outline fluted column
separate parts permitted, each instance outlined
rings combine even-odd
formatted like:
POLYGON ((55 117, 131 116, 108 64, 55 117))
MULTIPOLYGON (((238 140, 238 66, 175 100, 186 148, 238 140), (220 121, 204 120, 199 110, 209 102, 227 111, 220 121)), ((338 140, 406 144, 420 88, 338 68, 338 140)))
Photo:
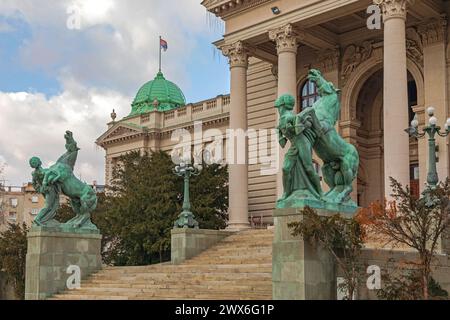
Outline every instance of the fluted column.
MULTIPOLYGON (((297 39, 298 35, 291 24, 284 25, 286 26, 269 31, 269 38, 276 43, 278 58, 278 89, 277 91, 278 97, 284 94, 290 94, 297 100, 297 67, 296 63, 298 44, 297 39)), ((277 175, 277 196, 279 197, 283 194, 282 175, 282 171, 281 169, 284 156, 289 146, 287 145, 284 150, 278 146, 279 168, 277 175)))
POLYGON ((383 13, 384 29, 384 143, 384 181, 385 197, 389 199, 392 192, 390 185, 390 177, 394 178, 404 185, 410 185, 409 142, 409 137, 403 130, 408 127, 407 64, 406 47, 406 16, 407 12, 406 8, 407 0, 374 0, 375 3, 379 5, 383 13))
MULTIPOLYGON (((241 130, 247 133, 247 80, 248 58, 247 51, 242 42, 239 41, 233 44, 222 47, 223 54, 228 57, 230 68, 230 125, 231 133, 235 133, 241 130)), ((229 221, 227 229, 238 230, 249 228, 250 226, 248 219, 248 186, 247 137, 245 137, 245 150, 238 150, 240 145, 235 141, 231 142, 230 139, 235 139, 234 135, 229 135, 228 142, 233 148, 234 159, 232 159, 228 166, 229 176, 229 221), (238 154, 244 152, 245 163, 243 164, 238 162, 238 154)))
MULTIPOLYGON (((418 31, 422 40, 423 50, 424 74, 425 109, 432 105, 435 109, 435 115, 439 121, 438 125, 443 126, 448 116, 448 94, 447 75, 446 71, 447 65, 446 55, 447 21, 445 17, 433 20, 418 27, 418 31)), ((440 180, 444 180, 448 176, 449 166, 447 138, 436 136, 436 143, 439 149, 438 154, 439 160, 437 163, 437 170, 440 180)), ((428 144, 425 138, 418 142, 423 145, 424 154, 422 159, 426 161, 425 171, 420 174, 426 179, 428 165, 428 144)), ((424 189, 425 184, 421 184, 421 190, 424 189)), ((424 121, 428 122, 428 117, 426 116, 424 121)))

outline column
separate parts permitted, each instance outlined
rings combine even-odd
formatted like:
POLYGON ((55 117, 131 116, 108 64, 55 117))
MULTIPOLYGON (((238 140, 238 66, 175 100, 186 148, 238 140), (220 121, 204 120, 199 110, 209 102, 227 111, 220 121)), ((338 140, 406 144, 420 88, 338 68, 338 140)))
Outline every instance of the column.
MULTIPOLYGON (((278 58, 278 92, 277 90, 278 97, 284 94, 290 94, 297 100, 297 68, 296 61, 298 45, 297 34, 290 23, 285 26, 269 31, 269 38, 276 43, 278 58)), ((285 154, 290 145, 286 145, 284 149, 278 146, 279 168, 276 179, 277 191, 277 196, 279 197, 283 194, 282 177, 282 165, 285 154)))
MULTIPOLYGON (((432 105, 435 109, 435 116, 438 118, 439 124, 442 128, 448 117, 447 106, 448 93, 447 84, 446 40, 446 34, 447 22, 445 18, 434 20, 426 24, 419 26, 418 31, 421 37, 423 46, 424 72, 425 110, 432 105)), ((437 171, 440 180, 444 180, 448 175, 449 165, 447 139, 442 137, 436 136, 436 143, 439 149, 438 154, 437 171)), ((427 171, 429 166, 428 161, 428 143, 425 138, 418 142, 424 144, 424 161, 426 158, 426 171, 421 173, 426 179, 427 171)), ((428 124, 428 116, 425 114, 425 124, 428 124)), ((421 185, 422 192, 425 185, 421 185)))
POLYGON ((392 177, 404 185, 410 185, 409 162, 409 137, 403 130, 409 126, 408 111, 407 74, 406 43, 406 6, 407 0, 373 0, 376 4, 380 5, 383 13, 384 27, 384 141, 384 182, 385 196, 388 200, 392 192, 390 185, 390 177, 392 177))
MULTIPOLYGON (((245 137, 244 150, 239 150, 239 144, 234 134, 230 134, 228 138, 228 146, 233 148, 234 159, 230 159, 228 154, 227 158, 232 161, 228 163, 229 177, 229 221, 227 229, 232 230, 238 230, 250 228, 248 217, 248 174, 247 151, 247 137, 245 137), (245 163, 241 163, 237 161, 241 153, 244 152, 245 163)), ((223 54, 229 58, 230 72, 230 126, 231 132, 235 133, 241 130, 247 133, 247 79, 248 57, 247 51, 241 41, 239 41, 233 44, 222 47, 223 54)))

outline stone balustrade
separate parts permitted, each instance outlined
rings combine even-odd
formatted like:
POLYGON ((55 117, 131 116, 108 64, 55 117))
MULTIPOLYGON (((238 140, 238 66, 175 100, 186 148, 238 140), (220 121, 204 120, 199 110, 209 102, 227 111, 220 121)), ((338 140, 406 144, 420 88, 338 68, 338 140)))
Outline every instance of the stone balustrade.
POLYGON ((178 109, 164 112, 162 119, 162 127, 168 127, 176 125, 187 122, 197 121, 214 116, 224 115, 222 114, 229 112, 230 99, 229 95, 221 95, 214 99, 210 99, 196 103, 192 104, 192 103, 178 109))

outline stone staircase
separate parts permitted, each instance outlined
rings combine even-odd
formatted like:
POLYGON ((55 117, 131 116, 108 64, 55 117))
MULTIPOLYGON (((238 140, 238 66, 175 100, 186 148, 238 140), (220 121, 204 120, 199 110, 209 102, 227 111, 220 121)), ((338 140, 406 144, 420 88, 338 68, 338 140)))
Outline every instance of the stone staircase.
POLYGON ((167 263, 147 266, 129 267, 107 267, 82 282, 81 289, 68 291, 56 295, 50 300, 162 300, 166 299, 175 300, 203 299, 222 300, 272 300, 272 252, 273 230, 247 230, 229 236, 214 246, 195 257, 179 265, 174 265, 167 263))

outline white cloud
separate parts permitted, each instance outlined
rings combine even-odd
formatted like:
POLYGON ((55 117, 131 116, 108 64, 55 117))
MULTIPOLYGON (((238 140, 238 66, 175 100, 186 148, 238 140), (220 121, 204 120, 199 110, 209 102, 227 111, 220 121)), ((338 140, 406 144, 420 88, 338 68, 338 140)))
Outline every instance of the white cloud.
MULTIPOLYGON (((168 78, 183 87, 189 87, 187 69, 192 51, 198 44, 198 36, 210 35, 217 39, 217 30, 208 27, 206 10, 198 0, 126 0, 39 0, 3 0, 0 4, 0 15, 20 17, 30 25, 33 31, 32 38, 23 43, 20 56, 24 66, 61 77, 68 73, 79 82, 91 86, 106 87, 130 94, 135 93, 140 85, 149 80, 156 74, 158 66, 159 34, 169 42, 169 50, 163 54, 163 71, 168 78), (66 11, 72 6, 80 7, 80 30, 71 30, 67 28, 67 21, 72 14, 66 11)), ((206 47, 203 53, 212 60, 210 48, 206 47)))
POLYGON ((45 165, 51 165, 64 151, 64 130, 72 130, 81 150, 79 155, 75 173, 88 183, 96 180, 101 184, 104 179, 104 151, 94 144, 95 139, 101 135, 106 129, 106 123, 110 121, 109 115, 114 107, 120 116, 125 116, 129 111, 129 105, 130 97, 120 95, 116 92, 96 89, 86 89, 71 83, 71 91, 65 90, 60 95, 48 98, 39 93, 33 94, 24 92, 12 93, 0 93, 0 157, 7 165, 5 169, 4 176, 13 184, 19 185, 30 180, 31 170, 28 165, 28 161, 31 156, 39 156, 45 165))
MULTIPOLYGON (((75 173, 81 175, 83 179, 89 182, 96 180, 101 184, 104 179, 104 151, 94 144, 95 139, 105 131, 111 110, 115 108, 119 118, 128 115, 134 95, 142 84, 154 77, 158 67, 159 34, 169 42, 169 50, 163 54, 163 72, 168 79, 175 82, 182 88, 190 86, 187 70, 193 50, 198 46, 198 36, 212 35, 216 39, 217 29, 208 27, 206 11, 197 0, 39 0, 0 0, 0 15, 24 20, 31 30, 31 37, 21 44, 19 59, 22 65, 29 69, 58 79, 62 88, 61 93, 49 98, 42 93, 18 92, 0 92, 0 155, 7 163, 4 174, 11 183, 20 184, 29 180, 31 170, 28 165, 28 158, 34 155, 40 156, 45 164, 49 165, 64 152, 64 130, 72 130, 81 148, 75 173), (74 4, 81 8, 81 30, 67 29, 67 8, 74 4)), ((203 50, 206 59, 211 57, 210 46, 203 50)))

